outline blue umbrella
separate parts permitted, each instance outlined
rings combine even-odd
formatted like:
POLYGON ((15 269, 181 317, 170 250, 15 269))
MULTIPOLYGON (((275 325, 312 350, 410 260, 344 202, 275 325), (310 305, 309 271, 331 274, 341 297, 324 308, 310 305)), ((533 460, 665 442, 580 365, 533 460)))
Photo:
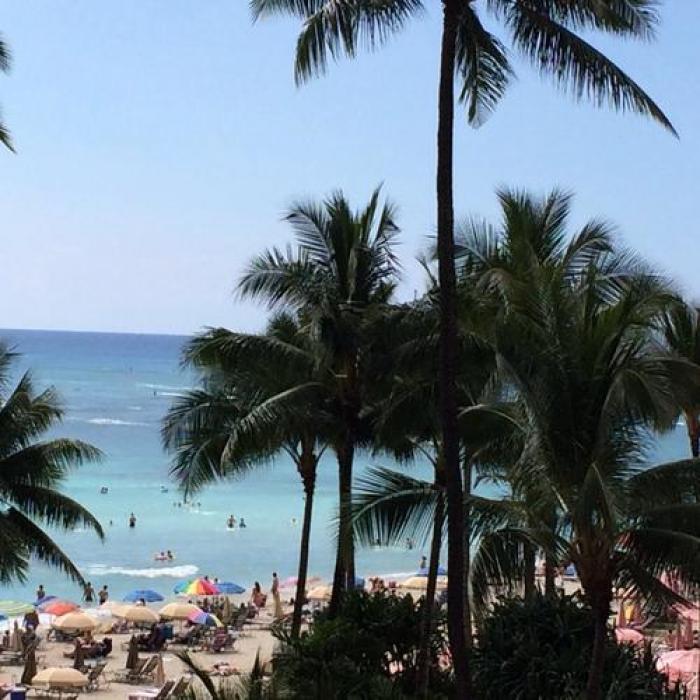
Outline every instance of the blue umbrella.
POLYGON ((145 602, 155 602, 164 600, 163 596, 155 591, 150 589, 144 589, 142 590, 134 590, 124 596, 123 600, 127 602, 137 602, 143 599, 145 602))
POLYGON ((40 598, 38 599, 32 604, 36 607, 38 607, 53 600, 57 600, 57 596, 51 595, 47 595, 40 598))
POLYGON ((231 582, 218 582, 214 584, 219 590, 221 594, 231 595, 236 594, 240 594, 244 593, 246 589, 239 585, 235 583, 231 582))
MULTIPOLYGON (((416 576, 420 576, 427 577, 429 572, 428 567, 423 567, 417 572, 416 576)), ((447 576, 447 571, 443 566, 438 566, 437 573, 440 576, 447 576)))

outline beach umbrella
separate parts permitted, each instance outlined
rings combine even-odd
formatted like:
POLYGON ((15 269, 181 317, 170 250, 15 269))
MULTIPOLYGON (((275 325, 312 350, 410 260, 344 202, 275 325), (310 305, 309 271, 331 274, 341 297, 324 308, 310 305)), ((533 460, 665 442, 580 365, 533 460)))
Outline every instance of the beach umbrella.
POLYGON ((22 641, 21 634, 17 620, 15 620, 13 626, 13 630, 10 639, 10 647, 11 651, 17 652, 21 652, 23 647, 22 641))
POLYGON ((639 645, 643 643, 644 639, 644 635, 638 631, 630 628, 615 628, 615 637, 617 642, 626 644, 639 645))
POLYGON ((246 589, 238 584, 231 582, 219 582, 215 584, 220 594, 231 595, 236 595, 244 593, 246 589))
POLYGON ((38 610, 43 613, 56 616, 61 616, 79 609, 78 605, 72 602, 64 600, 54 599, 37 606, 38 610))
POLYGON ((327 585, 320 585, 316 586, 310 590, 307 597, 311 600, 325 601, 330 600, 332 591, 331 586, 327 585))
POLYGON ((223 627, 223 623, 221 621, 216 615, 209 613, 199 610, 201 611, 194 611, 187 616, 187 619, 194 624, 215 627, 223 627))
POLYGON ((98 624, 94 618, 81 611, 74 611, 57 618, 54 622, 52 626, 57 629, 64 631, 84 631, 93 630, 98 624))
MULTIPOLYGON (((422 590, 426 590, 428 578, 423 576, 413 576, 398 584, 400 588, 405 589, 422 590)), ((446 576, 439 576, 436 581, 436 588, 446 588, 448 580, 446 576)))
POLYGON ((174 592, 178 594, 185 595, 201 596, 218 595, 220 592, 216 584, 209 580, 204 578, 199 577, 182 581, 174 587, 174 592))
POLYGON ((123 601, 130 602, 139 602, 141 599, 148 603, 153 602, 159 602, 164 600, 164 597, 156 591, 149 589, 138 589, 128 593, 128 594, 124 596, 123 601))
MULTIPOLYGON (((429 567, 424 567, 419 569, 415 576, 426 577, 429 575, 429 567)), ((438 566, 437 571, 437 576, 447 576, 447 571, 443 566, 438 566)))
POLYGON ((7 617, 17 617, 34 611, 34 606, 31 604, 17 601, 5 600, 0 600, 0 612, 7 617))
POLYGON ((84 687, 88 682, 87 676, 73 668, 67 667, 49 667, 37 673, 34 677, 33 684, 45 684, 52 688, 77 687, 84 687))
POLYGON ((121 602, 115 601, 108 601, 99 606, 96 610, 104 611, 116 616, 119 616, 123 610, 130 606, 129 604, 121 602))
POLYGON ((167 619, 174 619, 185 620, 193 612, 202 612, 199 607, 190 603, 174 602, 165 605, 159 612, 160 616, 167 619))
POLYGON ((39 607, 44 604, 57 599, 57 596, 51 595, 46 595, 41 598, 37 599, 34 604, 35 607, 39 607))
POLYGON ((141 605, 131 605, 120 612, 118 616, 123 618, 130 622, 141 623, 149 623, 154 624, 158 622, 160 618, 158 614, 152 610, 141 605))
POLYGON ((676 611, 678 615, 685 619, 688 619, 697 624, 700 622, 700 609, 697 604, 692 604, 685 606, 680 604, 673 607, 675 611, 676 611))
POLYGON ((657 670, 667 675, 671 682, 675 682, 676 680, 687 681, 697 674, 700 667, 700 649, 695 648, 687 650, 679 650, 666 652, 660 655, 657 660, 657 670))
POLYGON ((134 669, 138 661, 138 641, 136 635, 132 635, 129 641, 128 652, 125 665, 126 669, 134 669))
POLYGON ((25 655, 25 663, 20 682, 23 685, 30 685, 37 672, 36 651, 37 643, 33 643, 28 648, 25 655))

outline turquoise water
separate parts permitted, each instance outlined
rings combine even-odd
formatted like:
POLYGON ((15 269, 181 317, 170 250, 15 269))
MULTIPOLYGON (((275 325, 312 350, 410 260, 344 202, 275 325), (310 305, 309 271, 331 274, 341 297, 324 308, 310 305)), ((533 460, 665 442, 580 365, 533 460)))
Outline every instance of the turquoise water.
MULTIPOLYGON (((168 475, 168 456, 160 449, 159 424, 175 395, 193 385, 193 378, 179 368, 179 353, 185 338, 169 336, 25 331, 0 331, 0 336, 22 353, 19 370, 32 368, 38 386, 55 385, 64 400, 66 417, 56 434, 80 438, 97 446, 106 454, 101 464, 89 465, 71 474, 64 491, 91 509, 107 530, 103 543, 90 531, 57 532, 56 538, 95 587, 107 584, 116 599, 135 588, 153 588, 168 596, 177 580, 196 573, 234 581, 248 587, 255 579, 267 586, 273 570, 283 578, 296 574, 300 530, 291 520, 301 521, 303 502, 300 482, 289 459, 283 456, 242 480, 215 485, 195 497, 201 505, 190 509, 173 506, 180 498, 168 475), (229 531, 225 522, 229 514, 245 518, 248 528, 229 531), (154 552, 173 549, 177 560, 161 565, 153 560, 154 552), (132 510, 137 518, 137 528, 129 529, 127 520, 132 510), (109 488, 106 495, 99 494, 102 486, 109 488)), ((321 465, 315 507, 309 571, 329 579, 334 562, 333 518, 336 501, 335 465, 328 455, 321 465)), ((358 551, 358 570, 361 574, 415 572, 422 551, 397 548, 358 551)), ((0 598, 31 600, 39 583, 43 583, 48 593, 74 599, 81 594, 77 586, 55 572, 34 563, 27 584, 0 588, 0 598)), ((659 439, 656 451, 659 459, 679 458, 688 455, 684 429, 680 427, 659 439)), ((357 471, 379 460, 359 457, 357 471)), ((412 470, 421 477, 430 474, 425 464, 412 470)))
MULTIPOLYGON (((168 476, 168 456, 160 449, 159 424, 175 395, 193 385, 193 378, 179 368, 179 353, 185 338, 171 336, 0 330, 0 337, 20 351, 19 370, 31 368, 38 386, 54 385, 62 395, 66 416, 56 434, 80 438, 100 448, 106 456, 101 463, 83 467, 71 475, 64 490, 96 514, 107 534, 102 544, 92 532, 79 530, 56 534, 56 538, 95 586, 106 584, 118 599, 132 589, 149 587, 168 595, 178 579, 193 574, 216 576, 248 586, 257 579, 266 587, 274 570, 283 578, 296 574, 300 529, 291 519, 301 520, 303 505, 301 485, 289 457, 283 456, 241 480, 217 485, 197 495, 198 508, 178 508, 173 505, 180 497, 168 476), (248 528, 228 531, 225 521, 230 513, 245 518, 248 528), (177 560, 166 565, 153 561, 153 553, 173 549, 177 560), (138 519, 136 529, 128 528, 127 520, 132 510, 138 519), (102 486, 109 488, 106 495, 99 494, 102 486)), ((327 578, 333 574, 334 552, 332 519, 336 500, 335 465, 329 455, 321 463, 315 506, 310 571, 327 578)), ((360 551, 357 570, 365 574, 415 571, 422 552, 398 548, 360 551)), ((25 586, 0 587, 0 598, 31 599, 38 584, 43 583, 48 593, 75 599, 80 593, 77 585, 35 563, 25 586)), ((360 458, 357 471, 371 461, 360 458)), ((428 473, 418 466, 416 474, 428 473)))

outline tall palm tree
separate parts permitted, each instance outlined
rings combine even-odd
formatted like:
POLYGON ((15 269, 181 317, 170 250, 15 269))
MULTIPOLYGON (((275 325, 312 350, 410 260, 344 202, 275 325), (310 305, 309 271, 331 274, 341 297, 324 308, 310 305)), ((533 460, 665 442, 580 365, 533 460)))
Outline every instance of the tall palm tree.
POLYGON ((69 530, 79 525, 94 530, 101 539, 104 532, 95 517, 78 503, 61 493, 60 488, 68 472, 74 467, 100 459, 101 453, 96 448, 81 441, 67 438, 43 439, 44 434, 60 422, 63 414, 56 392, 52 388, 37 393, 30 373, 24 374, 12 389, 10 371, 15 355, 0 344, 0 583, 25 579, 29 561, 33 557, 64 572, 72 579, 81 583, 83 579, 76 565, 41 526, 69 530))
MULTIPOLYGON (((448 493, 449 555, 451 572, 449 628, 459 694, 464 698, 469 692, 468 662, 464 646, 463 582, 457 572, 463 570, 462 485, 459 462, 456 385, 457 365, 457 308, 454 266, 453 147, 456 77, 459 83, 458 101, 467 107, 468 122, 478 126, 498 104, 513 74, 503 42, 485 28, 481 21, 480 4, 474 0, 440 0, 442 19, 438 98, 437 159, 437 226, 441 319, 440 370, 440 402, 448 493)), ((673 131, 668 119, 648 95, 614 63, 580 36, 580 31, 597 31, 625 37, 646 38, 652 35, 657 18, 654 0, 519 0, 489 0, 484 7, 510 36, 511 42, 542 73, 551 75, 559 86, 570 89, 576 98, 588 97, 595 103, 648 115, 673 131)), ((274 14, 290 14, 303 22, 297 43, 295 69, 296 82, 302 82, 327 69, 328 57, 355 56, 359 44, 374 49, 424 11, 426 2, 419 0, 249 0, 256 19, 274 14)))
POLYGON ((698 580, 697 547, 699 506, 695 500, 700 478, 695 460, 647 469, 645 448, 653 430, 667 429, 677 415, 679 398, 696 393, 700 376, 697 365, 664 350, 657 341, 663 318, 677 301, 666 282, 629 254, 616 252, 608 226, 599 221, 587 224, 569 242, 565 233, 570 199, 556 192, 538 201, 524 194, 501 192, 505 223, 500 231, 472 222, 462 241, 467 276, 479 288, 501 300, 500 322, 495 324, 493 341, 505 379, 511 383, 526 411, 521 478, 542 486, 545 510, 556 508, 556 527, 540 529, 549 538, 540 545, 576 567, 594 616, 595 641, 586 697, 600 699, 606 625, 614 584, 637 590, 651 605, 678 599, 658 578, 664 570, 676 569, 688 586, 698 580))
POLYGON ((292 622, 292 636, 299 635, 307 579, 314 494, 319 460, 327 445, 326 391, 316 378, 316 360, 295 317, 282 313, 270 320, 266 335, 237 334, 225 329, 213 329, 193 339, 184 352, 185 361, 202 372, 202 388, 189 392, 175 402, 164 421, 162 431, 165 447, 174 452, 172 472, 186 491, 192 491, 214 481, 239 477, 283 452, 292 459, 302 482, 305 498, 296 593, 292 622))
MULTIPOLYGON (((680 300, 666 314, 664 320, 664 333, 667 345, 674 354, 700 367, 700 309, 680 300)), ((684 416, 690 444, 691 453, 694 458, 700 457, 700 394, 692 393, 681 398, 681 408, 684 416)))
POLYGON ((237 288, 242 296, 265 301, 272 308, 290 308, 302 315, 308 334, 320 349, 318 355, 332 382, 332 392, 338 431, 332 446, 337 458, 339 473, 339 534, 331 610, 336 610, 342 591, 353 587, 355 579, 354 548, 351 521, 351 500, 353 465, 356 447, 363 442, 362 410, 366 388, 366 368, 373 362, 372 354, 367 352, 367 321, 385 308, 394 291, 399 268, 394 249, 398 231, 393 204, 380 202, 380 192, 378 188, 373 192, 367 206, 354 212, 341 192, 333 193, 324 203, 302 202, 293 205, 286 219, 294 229, 298 246, 297 252, 273 249, 254 259, 242 276, 237 288))
MULTIPOLYGON (((9 72, 11 64, 11 57, 9 48, 0 35, 0 71, 5 73, 9 72)), ((6 127, 2 121, 0 121, 0 142, 11 151, 14 152, 14 148, 9 130, 6 127)))

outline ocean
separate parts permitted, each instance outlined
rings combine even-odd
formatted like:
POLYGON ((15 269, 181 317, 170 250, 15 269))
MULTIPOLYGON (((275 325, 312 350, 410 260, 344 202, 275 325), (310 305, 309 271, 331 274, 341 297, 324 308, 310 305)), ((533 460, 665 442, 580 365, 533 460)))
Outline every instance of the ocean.
MULTIPOLYGON (((301 484, 290 459, 283 455, 238 480, 216 484, 196 495, 193 507, 177 507, 181 497, 169 476, 169 456, 161 449, 160 422, 177 395, 195 384, 195 378, 179 366, 180 352, 186 338, 178 336, 2 330, 0 338, 21 353, 15 375, 30 368, 38 387, 54 386, 62 397, 66 418, 52 434, 80 438, 103 450, 104 461, 75 470, 65 483, 64 492, 90 509, 103 525, 107 536, 102 543, 92 531, 55 532, 55 538, 95 588, 108 584, 112 599, 121 599, 128 591, 150 587, 169 597, 176 582, 191 575, 208 575, 249 587, 257 580, 267 588, 274 570, 283 578, 296 575, 303 501, 301 484), (154 554, 169 549, 175 553, 175 561, 163 563, 154 562, 154 554), (226 529, 228 515, 246 519, 247 528, 226 529), (137 519, 136 528, 128 528, 128 517, 133 512, 137 519)), ((336 469, 332 455, 325 455, 320 466, 311 539, 310 574, 331 578, 334 561, 334 518, 337 499, 336 469)), ((360 549, 356 557, 359 575, 414 573, 424 552, 419 543, 414 550, 403 547, 360 549)), ((0 587, 0 599, 32 601, 38 584, 43 584, 47 593, 74 600, 80 599, 80 587, 59 573, 34 562, 26 583, 0 587)), ((683 425, 659 438, 654 459, 681 459, 689 454, 683 425)), ((369 465, 391 465, 388 460, 359 455, 356 474, 369 465)), ((431 471, 425 463, 411 468, 414 475, 427 478, 431 471)))

